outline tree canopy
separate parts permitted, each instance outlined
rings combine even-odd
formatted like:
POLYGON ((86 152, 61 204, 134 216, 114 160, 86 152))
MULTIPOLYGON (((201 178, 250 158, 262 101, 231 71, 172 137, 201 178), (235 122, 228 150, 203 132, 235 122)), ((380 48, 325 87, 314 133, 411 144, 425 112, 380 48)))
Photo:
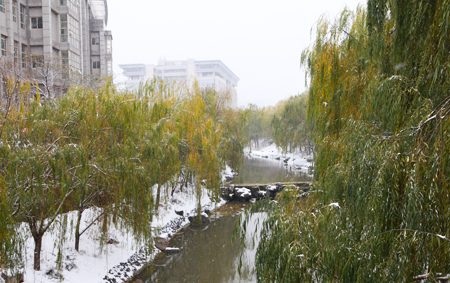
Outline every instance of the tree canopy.
POLYGON ((79 239, 87 227, 80 227, 80 221, 83 211, 94 206, 100 208, 99 220, 103 221, 104 233, 110 224, 121 225, 136 236, 144 244, 149 244, 151 239, 151 222, 154 212, 154 208, 159 201, 159 190, 170 188, 169 184, 177 184, 183 175, 186 182, 196 187, 197 197, 201 197, 202 187, 210 191, 212 196, 218 198, 221 178, 221 172, 230 160, 240 160, 242 149, 240 134, 228 120, 234 117, 233 110, 227 107, 222 94, 209 90, 202 90, 196 86, 189 88, 181 84, 154 80, 141 86, 137 92, 119 92, 109 83, 96 91, 80 87, 72 87, 67 94, 56 99, 41 99, 39 95, 24 97, 21 92, 10 93, 22 99, 13 98, 1 120, 2 125, 0 155, 0 222, 2 226, 0 233, 0 262, 2 267, 20 267, 20 236, 18 227, 22 222, 26 223, 35 242, 34 268, 39 271, 42 236, 52 227, 53 222, 65 212, 78 210, 78 220, 68 229, 75 234, 77 251, 79 239))
POLYGON ((446 0, 423 1, 419 0, 368 0, 367 8, 359 7, 355 13, 346 9, 332 22, 323 17, 318 21, 312 45, 302 53, 302 62, 310 76, 308 110, 308 117, 317 154, 315 161, 314 183, 315 189, 304 202, 298 199, 300 192, 288 191, 281 196, 279 204, 272 204, 273 213, 265 223, 257 256, 257 275, 260 282, 410 282, 422 273, 431 280, 437 280, 441 274, 450 273, 449 179, 450 173, 450 124, 448 115, 450 108, 450 2, 446 0))

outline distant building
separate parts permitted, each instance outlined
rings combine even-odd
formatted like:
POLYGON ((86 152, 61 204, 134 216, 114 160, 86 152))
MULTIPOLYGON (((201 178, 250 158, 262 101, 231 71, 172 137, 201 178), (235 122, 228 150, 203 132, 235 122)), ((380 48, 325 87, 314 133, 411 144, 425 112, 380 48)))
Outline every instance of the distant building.
POLYGON ((198 83, 201 88, 212 87, 217 91, 229 91, 232 97, 231 98, 230 106, 237 108, 237 93, 236 89, 239 79, 221 60, 213 60, 199 61, 193 59, 172 61, 163 60, 159 60, 157 65, 131 64, 118 65, 124 70, 123 75, 129 79, 125 83, 126 88, 131 89, 137 88, 141 82, 151 79, 155 77, 159 79, 183 81, 190 83, 193 79, 197 79, 198 83))
POLYGON ((0 0, 0 23, 1 45, 1 56, 8 56, 13 57, 15 62, 24 67, 29 53, 33 58, 37 57, 44 62, 54 61, 55 58, 72 70, 84 74, 99 74, 112 76, 112 36, 110 31, 104 30, 108 20, 107 0, 0 0))

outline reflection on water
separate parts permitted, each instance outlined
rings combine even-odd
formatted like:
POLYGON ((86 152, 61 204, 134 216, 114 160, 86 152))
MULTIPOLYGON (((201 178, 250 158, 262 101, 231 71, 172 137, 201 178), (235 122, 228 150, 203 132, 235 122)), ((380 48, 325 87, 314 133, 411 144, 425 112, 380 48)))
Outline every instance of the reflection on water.
MULTIPOLYGON (((150 269, 136 277, 136 279, 142 279, 146 282, 203 282, 207 283, 214 282, 256 282, 256 276, 254 272, 254 264, 256 252, 256 246, 253 246, 250 239, 255 230, 256 224, 262 222, 265 217, 265 213, 255 213, 252 217, 250 224, 247 228, 247 242, 242 254, 242 259, 241 276, 239 276, 238 269, 239 262, 242 247, 239 246, 238 240, 232 243, 233 232, 239 216, 233 215, 224 216, 216 219, 205 229, 196 229, 186 228, 171 241, 171 245, 175 247, 182 247, 181 253, 170 256, 166 255, 160 256, 155 262, 154 273, 152 274, 150 269)), ((259 239, 255 239, 256 244, 259 239)))
POLYGON ((237 184, 250 183, 257 183, 262 184, 278 182, 301 181, 305 181, 309 180, 309 177, 299 171, 294 169, 290 166, 285 166, 282 160, 267 159, 257 158, 245 158, 243 163, 239 171, 239 175, 235 177, 233 183, 237 184))
MULTIPOLYGON (((184 282, 209 283, 256 282, 256 275, 254 271, 256 248, 259 241, 260 226, 257 233, 252 239, 256 226, 265 219, 266 213, 255 213, 250 220, 246 230, 246 244, 243 251, 237 239, 233 245, 232 239, 238 215, 243 208, 242 204, 227 204, 214 212, 218 218, 211 222, 207 228, 201 229, 186 228, 176 234, 170 242, 170 247, 177 247, 182 249, 179 254, 171 255, 161 254, 155 259, 153 268, 146 268, 133 279, 141 279, 145 282, 184 282), (238 269, 240 258, 242 259, 241 273, 239 276, 238 269)), ((295 170, 285 166, 282 160, 254 158, 247 158, 235 179, 233 183, 268 183, 294 181, 304 181, 309 178, 295 170)))

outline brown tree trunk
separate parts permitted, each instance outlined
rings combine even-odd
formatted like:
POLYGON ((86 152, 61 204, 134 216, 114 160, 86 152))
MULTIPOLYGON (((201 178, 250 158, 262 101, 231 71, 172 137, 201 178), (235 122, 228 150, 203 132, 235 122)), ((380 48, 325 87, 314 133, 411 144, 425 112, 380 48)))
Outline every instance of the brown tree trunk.
POLYGON ((75 234, 75 250, 79 252, 79 248, 80 236, 80 227, 82 215, 83 211, 82 210, 78 210, 78 215, 76 227, 75 234))
POLYGON ((39 271, 40 271, 40 260, 42 245, 42 237, 43 235, 35 233, 37 234, 33 235, 34 240, 35 244, 34 255, 34 270, 39 271))
POLYGON ((157 192, 156 199, 156 203, 155 207, 156 211, 158 210, 160 201, 160 185, 158 182, 157 187, 157 192))

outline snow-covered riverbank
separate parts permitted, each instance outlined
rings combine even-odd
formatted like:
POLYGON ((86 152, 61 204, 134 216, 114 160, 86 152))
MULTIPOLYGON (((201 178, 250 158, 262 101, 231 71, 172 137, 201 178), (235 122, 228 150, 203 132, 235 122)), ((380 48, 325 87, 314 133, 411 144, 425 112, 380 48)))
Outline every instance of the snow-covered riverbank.
MULTIPOLYGON (((24 264, 24 282, 42 283, 47 282, 67 282, 71 283, 90 282, 123 282, 130 279, 135 271, 139 270, 152 259, 160 251, 156 248, 149 253, 142 248, 146 245, 139 241, 130 233, 119 226, 110 228, 105 238, 101 238, 102 225, 101 221, 89 228, 80 240, 80 249, 78 253, 74 248, 74 233, 69 228, 65 235, 61 236, 61 223, 71 224, 76 218, 76 212, 68 212, 55 222, 51 230, 44 235, 42 244, 41 261, 41 271, 34 271, 33 266, 33 260, 34 242, 27 227, 24 223, 20 228, 27 238, 25 247, 24 264), (61 237, 66 237, 61 249, 62 265, 57 266, 58 250, 61 237)), ((187 216, 195 210, 197 202, 193 188, 187 188, 182 192, 176 192, 172 198, 168 193, 153 220, 152 227, 154 236, 169 237, 181 228, 189 223, 187 216), (184 211, 184 216, 177 215, 174 211, 184 211)), ((101 213, 99 209, 91 208, 83 213, 81 229, 87 225, 101 213)), ((223 205, 225 200, 215 204, 204 190, 201 201, 202 206, 211 209, 223 205)), ((228 168, 224 174, 229 174, 232 170, 228 168)), ((4 280, 0 278, 0 283, 4 280)))
POLYGON ((262 146, 258 148, 246 148, 244 151, 246 155, 250 158, 262 158, 276 160, 283 160, 285 164, 293 169, 309 174, 310 172, 309 168, 313 166, 312 160, 313 156, 300 151, 297 151, 293 153, 285 153, 273 143, 272 144, 262 143, 262 146))
MULTIPOLYGON (((72 227, 76 217, 76 212, 69 212, 55 222, 52 229, 44 235, 41 256, 41 271, 34 271, 33 266, 33 260, 34 242, 26 225, 21 226, 22 233, 27 236, 24 259, 24 282, 67 282, 71 283, 86 282, 123 282, 130 279, 136 271, 140 270, 144 265, 150 262, 159 251, 156 247, 151 253, 143 249, 145 243, 140 242, 130 233, 120 226, 110 228, 105 237, 101 239, 102 231, 101 221, 89 228, 80 240, 80 249, 78 253, 74 248, 74 234, 71 228, 62 236, 61 232, 62 223, 68 227, 72 227), (58 253, 62 256, 61 266, 57 264, 58 253), (61 247, 60 242, 61 237, 66 239, 61 247)), ((171 197, 167 191, 164 195, 162 203, 152 223, 152 233, 154 237, 165 237, 169 238, 180 229, 189 223, 187 216, 193 213, 197 203, 194 188, 187 188, 182 192, 177 192, 171 197), (184 211, 184 216, 177 215, 176 211, 184 211)), ((312 164, 311 157, 301 152, 285 154, 273 144, 254 149, 246 149, 245 153, 250 158, 263 158, 277 162, 283 161, 285 165, 308 174, 308 169, 312 164)), ((84 212, 82 221, 81 230, 101 213, 100 209, 92 208, 84 212)), ((224 205, 225 201, 214 204, 206 191, 202 195, 201 205, 211 210, 218 206, 224 205)), ((234 174, 228 166, 223 175, 229 177, 234 174)))

